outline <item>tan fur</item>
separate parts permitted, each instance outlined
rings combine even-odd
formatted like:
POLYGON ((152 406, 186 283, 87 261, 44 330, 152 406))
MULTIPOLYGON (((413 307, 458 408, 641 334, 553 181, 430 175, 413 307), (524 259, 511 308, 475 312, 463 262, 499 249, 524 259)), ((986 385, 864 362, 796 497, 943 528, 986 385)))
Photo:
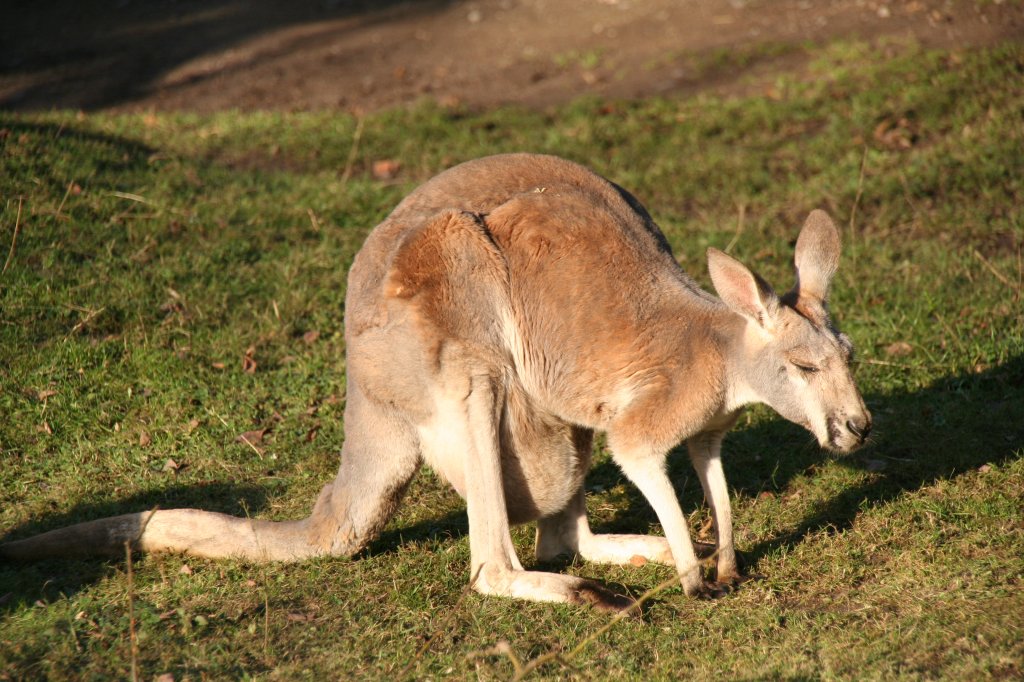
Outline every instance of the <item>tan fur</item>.
POLYGON ((629 603, 591 582, 570 576, 524 570, 512 546, 508 524, 537 521, 537 555, 540 560, 571 552, 596 561, 624 563, 638 556, 676 566, 687 594, 716 592, 738 581, 728 495, 720 459, 722 438, 745 403, 764 402, 814 432, 823 446, 846 452, 864 443, 871 421, 847 369, 852 347, 829 323, 826 295, 839 258, 839 233, 824 212, 813 211, 796 244, 797 287, 781 298, 741 264, 718 250, 708 251, 710 273, 721 300, 701 290, 677 265, 663 236, 636 198, 578 165, 552 157, 521 154, 488 157, 447 170, 411 194, 371 233, 350 270, 346 310, 347 376, 346 436, 338 476, 321 494, 308 520, 287 523, 256 522, 193 510, 160 511, 91 522, 0 546, 0 557, 25 558, 119 551, 126 540, 141 549, 286 561, 318 555, 350 555, 362 549, 384 527, 421 462, 427 461, 467 499, 474 587, 480 592, 534 600, 590 603, 617 609, 629 603), (583 488, 594 430, 605 430, 615 460, 652 503, 666 536, 594 535, 587 524, 583 488), (717 583, 704 582, 683 514, 665 470, 666 451, 685 439, 713 512, 718 538, 717 583))

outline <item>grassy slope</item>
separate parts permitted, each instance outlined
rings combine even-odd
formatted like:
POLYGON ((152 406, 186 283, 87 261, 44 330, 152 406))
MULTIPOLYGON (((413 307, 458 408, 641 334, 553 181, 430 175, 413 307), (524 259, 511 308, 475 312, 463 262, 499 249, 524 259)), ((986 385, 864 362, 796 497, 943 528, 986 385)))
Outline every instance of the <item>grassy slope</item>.
MULTIPOLYGON (((550 676, 917 678, 1021 675, 1024 655, 1024 326, 1021 255, 1024 238, 1024 50, 1009 47, 978 53, 926 54, 911 46, 840 45, 817 51, 812 81, 780 80, 765 98, 611 103, 587 101, 547 114, 503 110, 476 115, 429 107, 368 117, 361 126, 339 114, 224 114, 213 116, 0 115, 0 224, 5 256, 16 222, 20 229, 0 290, 0 528, 20 535, 114 513, 184 505, 273 518, 298 518, 333 473, 344 430, 343 301, 346 269, 367 231, 414 185, 445 166, 486 153, 524 149, 556 153, 584 162, 634 191, 653 210, 686 269, 706 282, 702 253, 707 245, 728 246, 781 288, 791 283, 791 243, 807 210, 825 206, 846 228, 846 251, 832 302, 840 322, 859 346, 858 379, 877 418, 876 445, 851 458, 827 459, 800 429, 755 408, 726 443, 739 546, 760 580, 717 602, 688 601, 677 588, 660 593, 642 621, 620 623, 567 661, 540 670, 550 676), (367 170, 374 159, 401 160, 398 183, 376 182, 367 170), (235 438, 268 427, 257 452, 235 438), (248 350, 256 371, 242 371, 248 350)), ((0 567, 0 678, 104 679, 129 675, 129 593, 133 594, 141 677, 319 679, 329 675, 456 676, 508 677, 514 671, 507 657, 478 654, 504 640, 523 659, 577 646, 606 621, 601 614, 560 606, 521 604, 466 594, 468 548, 461 500, 425 471, 387 532, 363 558, 266 567, 155 556, 136 560, 130 586, 125 562, 75 561, 0 567)), ((601 451, 591 478, 590 508, 601 530, 659 531, 651 511, 601 451)), ((559 568, 642 592, 672 575, 666 567, 604 567, 575 563, 559 568)), ((671 456, 675 481, 696 528, 704 518, 698 484, 684 457, 671 456)), ((522 557, 531 557, 531 528, 514 532, 522 557)))

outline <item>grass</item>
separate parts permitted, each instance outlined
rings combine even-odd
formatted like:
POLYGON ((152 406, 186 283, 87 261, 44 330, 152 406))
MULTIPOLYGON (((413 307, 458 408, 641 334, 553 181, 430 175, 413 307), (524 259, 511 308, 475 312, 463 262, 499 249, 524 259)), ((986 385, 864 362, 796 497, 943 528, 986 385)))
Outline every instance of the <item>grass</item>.
MULTIPOLYGON (((521 661, 585 646, 532 672, 536 678, 1001 679, 1024 675, 1024 303, 1022 295, 1024 228, 1024 52, 1018 45, 959 52, 928 52, 911 45, 813 47, 812 79, 780 78, 766 97, 610 102, 587 100, 544 113, 507 109, 477 113, 431 105, 354 119, 335 114, 0 114, 0 258, 11 257, 0 279, 0 525, 13 538, 87 519, 158 507, 190 506, 269 518, 299 518, 333 474, 343 437, 345 272, 365 235, 409 189, 445 166, 488 153, 525 149, 559 154, 585 163, 635 192, 657 217, 685 269, 706 284, 705 247, 726 245, 781 289, 791 284, 791 244, 808 210, 823 206, 844 226, 845 252, 832 300, 837 319, 858 345, 857 379, 876 418, 875 445, 849 458, 828 458, 799 428, 752 408, 725 444, 739 547, 757 581, 714 603, 688 600, 674 587, 656 594, 640 620, 625 620, 590 640, 608 618, 584 609, 486 599, 466 591, 469 556, 463 502, 428 470, 419 475, 395 521, 365 555, 282 567, 153 555, 126 561, 62 561, 0 566, 0 679, 124 679, 131 674, 134 630, 140 679, 262 679, 512 677, 511 653, 521 661), (385 158, 401 163, 395 180, 374 180, 371 164, 385 158)), ((595 525, 603 531, 660 532, 652 512, 598 446, 588 499, 595 525)), ((606 567, 573 562, 556 569, 594 577, 638 595, 672 576, 666 567, 606 567)), ((672 453, 670 469, 695 528, 706 518, 697 480, 681 453, 672 453)), ((524 526, 513 535, 524 561, 532 557, 532 529, 524 526)))

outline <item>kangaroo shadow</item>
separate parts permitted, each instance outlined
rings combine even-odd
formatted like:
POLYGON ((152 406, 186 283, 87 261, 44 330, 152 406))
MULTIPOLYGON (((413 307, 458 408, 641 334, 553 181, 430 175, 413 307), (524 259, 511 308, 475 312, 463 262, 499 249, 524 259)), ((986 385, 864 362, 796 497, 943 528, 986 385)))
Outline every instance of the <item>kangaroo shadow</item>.
MULTIPOLYGON (((744 428, 743 421, 727 436, 723 449, 723 460, 732 498, 784 491, 798 475, 813 476, 816 468, 829 459, 849 468, 873 472, 869 481, 849 488, 812 508, 796 526, 744 550, 743 557, 749 565, 780 548, 793 547, 808 535, 826 528, 838 530, 848 528, 865 508, 881 506, 906 493, 987 465, 997 465, 1024 457, 1024 355, 1018 355, 999 365, 978 371, 942 378, 919 390, 866 393, 865 399, 876 423, 870 445, 848 456, 823 453, 806 430, 777 418, 744 428)), ((611 517, 594 526, 601 532, 640 532, 657 520, 643 496, 632 486, 625 485, 626 503, 611 517)), ((670 454, 669 469, 686 511, 704 502, 702 489, 682 446, 670 454)), ((626 480, 613 462, 606 458, 591 470, 587 485, 608 488, 626 480)))
MULTIPOLYGON (((874 472, 869 482, 849 488, 813 508, 797 525, 742 552, 750 565, 780 548, 796 546, 807 535, 827 527, 839 530, 850 527, 862 509, 886 504, 900 495, 987 464, 998 465, 1024 456, 1024 358, 1023 354, 983 371, 943 378, 920 390, 868 393, 865 398, 876 419, 874 444, 855 454, 834 459, 845 466, 874 472)), ((810 475, 829 455, 823 454, 800 428, 777 419, 739 428, 725 440, 725 466, 735 498, 786 489, 797 475, 810 475)), ((121 499, 83 502, 67 512, 16 527, 3 540, 14 539, 92 519, 147 509, 193 507, 245 517, 265 508, 268 490, 262 486, 199 483, 177 485, 121 499)), ((34 563, 0 565, 0 613, 6 613, 39 599, 70 595, 113 572, 116 562, 61 559, 34 563)), ((462 509, 407 525, 391 524, 361 555, 368 556, 390 553, 406 542, 465 536, 469 527, 462 509)), ((657 520, 643 496, 629 483, 622 488, 625 501, 607 518, 593 524, 598 532, 643 532, 657 520)), ((701 503, 703 493, 682 447, 670 455, 670 469, 685 510, 701 503)), ((588 473, 587 486, 606 490, 626 481, 616 465, 605 456, 588 473)))
MULTIPOLYGON (((255 516, 266 508, 270 490, 266 485, 244 485, 200 482, 189 484, 179 484, 143 492, 123 498, 81 502, 64 513, 49 515, 8 530, 0 538, 0 543, 16 540, 87 521, 147 510, 191 508, 222 513, 237 517, 255 516)), ((0 615, 14 611, 38 600, 46 600, 72 595, 115 572, 125 559, 91 557, 87 558, 59 558, 29 562, 0 560, 0 615)), ((387 529, 356 557, 365 557, 390 553, 409 542, 439 539, 457 539, 468 533, 468 523, 464 509, 451 512, 442 517, 426 519, 409 525, 389 524, 387 529)))
MULTIPOLYGON (((143 492, 124 498, 83 501, 64 513, 48 515, 41 519, 28 522, 5 533, 0 542, 19 539, 89 520, 154 509, 197 508, 239 516, 252 515, 266 507, 268 488, 261 486, 202 482, 189 484, 179 484, 143 492)), ((39 599, 45 600, 71 595, 113 573, 119 563, 106 560, 61 558, 34 562, 0 562, 0 614, 11 612, 39 599)))

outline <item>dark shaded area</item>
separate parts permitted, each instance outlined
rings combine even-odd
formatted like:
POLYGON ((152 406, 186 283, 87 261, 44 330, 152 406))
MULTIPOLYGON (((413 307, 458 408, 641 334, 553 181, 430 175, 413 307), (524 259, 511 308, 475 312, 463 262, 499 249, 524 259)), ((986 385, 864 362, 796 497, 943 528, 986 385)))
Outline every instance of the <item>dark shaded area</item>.
MULTIPOLYGON (((5 7, 0 28, 0 76, 43 74, 31 83, 0 99, 0 108, 27 109, 70 108, 96 110, 136 99, 148 93, 153 83, 179 65, 203 55, 230 50, 232 46, 260 34, 303 23, 326 22, 363 17, 362 27, 375 22, 385 22, 397 16, 434 11, 446 5, 451 0, 297 0, 293 2, 232 2, 228 0, 160 0, 107 2, 59 0, 48 3, 17 2, 5 7)), ((283 45, 284 53, 300 45, 283 45)))
MULTIPOLYGON (((260 511, 267 504, 267 487, 247 484, 213 483, 190 483, 142 492, 125 498, 81 502, 65 513, 52 515, 12 529, 1 538, 0 542, 18 539, 85 521, 152 509, 199 508, 243 517, 260 511)), ((0 561, 0 615, 15 611, 38 599, 51 600, 62 595, 71 595, 115 572, 124 561, 114 562, 104 559, 57 559, 28 563, 0 561)))
POLYGON ((50 159, 54 148, 64 146, 71 157, 82 154, 82 148, 88 148, 91 167, 89 182, 91 186, 102 189, 117 189, 123 184, 126 174, 146 169, 150 164, 150 158, 157 150, 134 139, 86 129, 48 123, 37 123, 6 115, 0 110, 0 153, 6 157, 9 175, 5 179, 15 192, 20 191, 19 182, 37 184, 44 181, 53 196, 62 196, 67 189, 68 178, 56 169, 50 159))
MULTIPOLYGON (((980 373, 961 375, 941 379, 922 391, 867 397, 876 417, 875 445, 861 454, 838 460, 850 467, 878 469, 875 480, 847 490, 818 507, 794 530, 749 549, 745 554, 750 563, 781 548, 794 546, 807 535, 827 528, 841 530, 850 528, 862 507, 883 505, 901 495, 989 464, 999 465, 1024 456, 1024 354, 980 373)), ((789 477, 806 469, 787 467, 786 473, 789 477)))

